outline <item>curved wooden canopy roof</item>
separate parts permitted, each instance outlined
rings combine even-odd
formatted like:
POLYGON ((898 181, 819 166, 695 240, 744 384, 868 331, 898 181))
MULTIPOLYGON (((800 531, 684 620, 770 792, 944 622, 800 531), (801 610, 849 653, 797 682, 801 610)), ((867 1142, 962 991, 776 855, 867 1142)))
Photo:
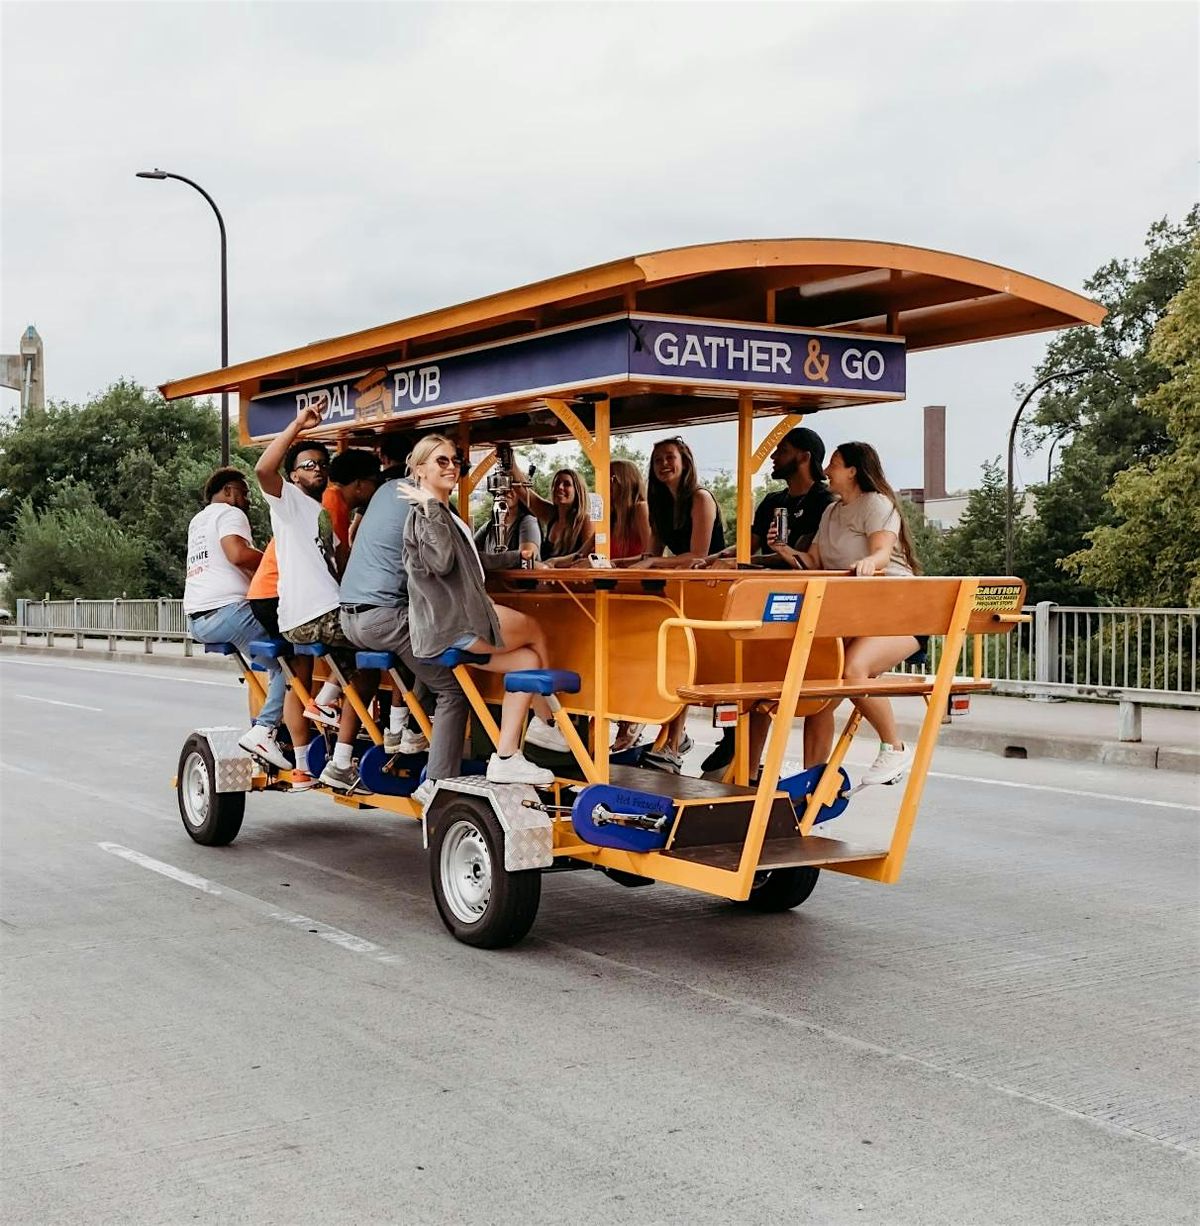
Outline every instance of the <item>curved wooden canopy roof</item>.
POLYGON ((685 247, 622 259, 457 305, 160 385, 166 399, 238 389, 245 395, 350 368, 365 361, 402 352, 408 359, 631 310, 747 322, 763 322, 905 336, 908 352, 1100 322, 1106 312, 1097 303, 1047 282, 992 264, 933 250, 873 241, 811 238, 735 241, 685 247))

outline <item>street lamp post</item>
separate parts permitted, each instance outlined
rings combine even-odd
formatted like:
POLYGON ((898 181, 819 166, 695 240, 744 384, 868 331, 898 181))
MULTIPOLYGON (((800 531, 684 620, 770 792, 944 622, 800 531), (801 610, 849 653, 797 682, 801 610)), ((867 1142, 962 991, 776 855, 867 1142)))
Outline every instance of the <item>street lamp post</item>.
POLYGON ((1035 393, 1048 384, 1059 379, 1076 377, 1094 371, 1094 367, 1083 367, 1069 371, 1057 372, 1047 376, 1032 387, 1021 402, 1012 421, 1008 439, 1007 462, 1007 489, 1005 529, 1006 573, 1012 574, 1014 567, 1013 531, 1014 527, 1014 458, 1016 433, 1022 415, 1035 393))
MULTIPOLYGON (((136 172, 136 177, 155 180, 174 179, 185 183, 201 194, 211 207, 218 222, 220 237, 220 302, 221 324, 221 368, 228 366, 228 312, 227 289, 227 255, 226 230, 223 218, 214 200, 205 189, 189 178, 156 168, 151 171, 136 172)), ((221 463, 223 467, 229 465, 229 445, 230 425, 228 391, 224 389, 221 394, 221 463)))

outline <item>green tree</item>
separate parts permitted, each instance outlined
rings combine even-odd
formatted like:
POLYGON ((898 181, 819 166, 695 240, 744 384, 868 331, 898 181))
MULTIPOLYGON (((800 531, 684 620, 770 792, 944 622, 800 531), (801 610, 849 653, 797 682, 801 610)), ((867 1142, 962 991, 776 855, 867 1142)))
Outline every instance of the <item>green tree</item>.
MULTIPOLYGON (((928 573, 972 576, 1005 575, 1006 547, 1005 535, 1007 492, 1006 474, 998 457, 983 464, 980 485, 970 493, 966 507, 958 525, 945 533, 935 556, 937 571, 923 559, 928 573)), ((1014 524, 1014 551, 1017 572, 1021 573, 1021 552, 1027 528, 1025 519, 1019 516, 1014 524)))
POLYGON ((1157 606, 1200 605, 1200 241, 1193 243, 1188 279, 1157 324, 1149 348, 1149 358, 1166 376, 1142 401, 1144 413, 1164 423, 1168 448, 1118 473, 1105 496, 1113 522, 1103 523, 1085 534, 1090 545, 1066 557, 1065 568, 1106 597, 1123 604, 1157 606))
POLYGON ((1027 534, 1020 571, 1029 580, 1033 599, 1053 599, 1065 603, 1095 603, 1096 591, 1079 568, 1064 570, 1062 560, 1085 547, 1090 532, 1117 523, 1118 509, 1106 496, 1117 473, 1131 465, 1146 465, 1172 448, 1163 402, 1151 395, 1170 374, 1161 357, 1151 353, 1150 342, 1156 326, 1185 282, 1193 244, 1200 229, 1200 205, 1176 225, 1165 218, 1151 226, 1140 258, 1109 261, 1085 284, 1086 291, 1109 309, 1100 328, 1074 328, 1055 338, 1034 374, 1033 383, 1055 372, 1087 367, 1090 373, 1078 379, 1051 384, 1041 395, 1029 436, 1038 443, 1069 430, 1073 437, 1060 449, 1061 463, 1052 481, 1036 490, 1038 513, 1027 534))
MULTIPOLYGON (((152 595, 177 595, 182 593, 187 523, 199 507, 203 482, 220 461, 219 417, 209 405, 189 400, 169 402, 133 383, 120 380, 82 406, 58 402, 0 427, 0 557, 11 566, 33 521, 19 511, 27 503, 36 517, 67 487, 89 489, 95 506, 122 529, 123 539, 142 543, 143 588, 152 595)), ((266 540, 269 521, 252 481, 255 500, 251 516, 256 533, 266 540)), ((252 449, 234 448, 232 461, 250 475, 256 454, 252 449)))
POLYGON ((17 509, 13 538, 16 543, 9 556, 8 599, 22 598, 104 598, 122 595, 131 598, 147 595, 144 566, 145 541, 125 530, 98 505, 91 489, 79 483, 63 482, 43 511, 37 512, 28 498, 17 509))
POLYGON ((922 508, 906 498, 900 497, 900 509, 908 528, 921 569, 925 575, 940 575, 950 573, 944 567, 944 537, 942 532, 925 518, 922 508))

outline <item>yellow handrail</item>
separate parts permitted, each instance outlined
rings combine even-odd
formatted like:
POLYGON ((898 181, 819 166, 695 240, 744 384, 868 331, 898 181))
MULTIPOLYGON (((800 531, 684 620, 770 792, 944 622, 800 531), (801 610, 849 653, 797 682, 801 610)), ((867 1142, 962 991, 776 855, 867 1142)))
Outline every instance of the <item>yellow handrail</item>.
POLYGON ((758 620, 708 620, 678 617, 665 619, 659 626, 657 642, 656 683, 658 694, 664 701, 674 704, 683 704, 683 699, 676 693, 672 693, 666 686, 666 638, 671 629, 678 628, 688 631, 697 630, 751 630, 760 629, 763 623, 758 620))

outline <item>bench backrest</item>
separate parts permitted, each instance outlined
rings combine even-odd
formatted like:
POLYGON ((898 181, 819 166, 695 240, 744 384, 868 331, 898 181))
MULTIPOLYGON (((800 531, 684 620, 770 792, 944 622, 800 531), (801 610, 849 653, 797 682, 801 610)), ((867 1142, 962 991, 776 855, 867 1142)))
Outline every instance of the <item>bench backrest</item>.
MULTIPOLYGON (((816 632, 819 637, 880 637, 900 635, 938 635, 948 631, 962 580, 956 577, 869 577, 828 576, 816 632)), ((752 630, 731 630, 733 638, 762 639, 793 638, 800 607, 789 608, 789 596, 803 593, 814 577, 777 578, 757 576, 738 581, 731 587, 724 612, 725 620, 738 621, 777 617, 752 630)), ((1018 613, 1026 591, 1023 581, 1013 578, 983 580, 968 625, 968 633, 1008 633, 1015 623, 996 619, 1018 613)))

